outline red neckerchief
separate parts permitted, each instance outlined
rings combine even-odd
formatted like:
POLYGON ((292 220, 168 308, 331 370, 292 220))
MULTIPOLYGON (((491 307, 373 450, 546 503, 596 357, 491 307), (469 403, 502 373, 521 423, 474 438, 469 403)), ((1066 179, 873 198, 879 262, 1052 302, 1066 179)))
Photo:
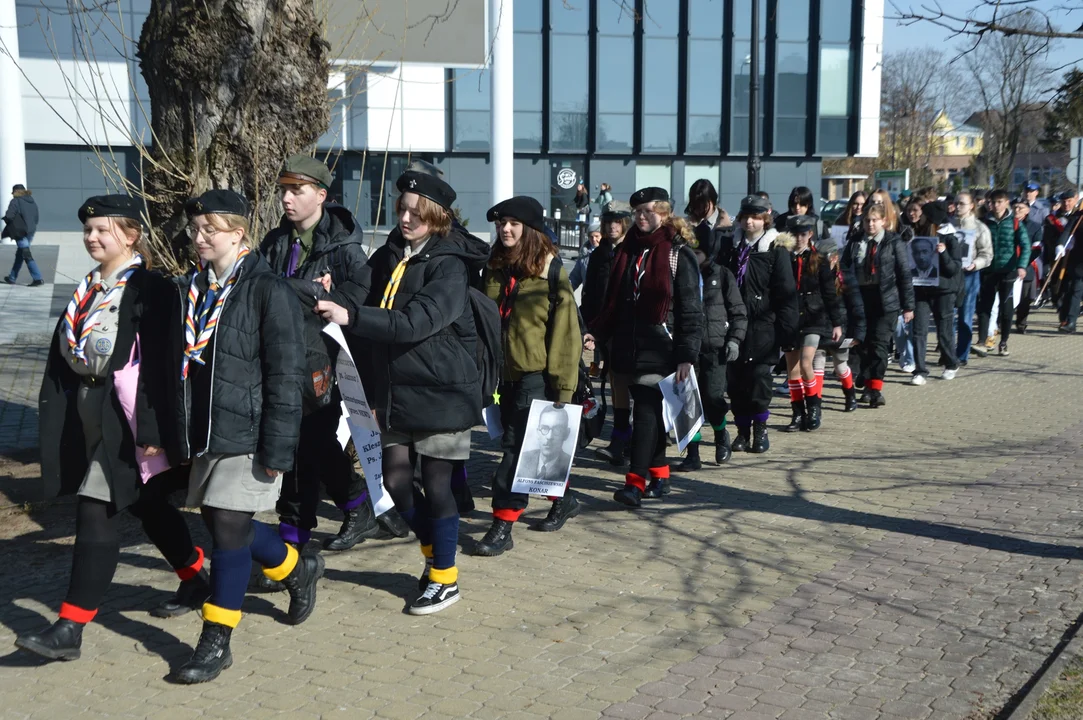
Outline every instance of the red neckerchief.
POLYGON ((512 301, 516 293, 518 283, 514 276, 509 275, 509 278, 504 287, 503 297, 499 306, 499 310, 502 321, 506 324, 510 317, 513 305, 512 301))

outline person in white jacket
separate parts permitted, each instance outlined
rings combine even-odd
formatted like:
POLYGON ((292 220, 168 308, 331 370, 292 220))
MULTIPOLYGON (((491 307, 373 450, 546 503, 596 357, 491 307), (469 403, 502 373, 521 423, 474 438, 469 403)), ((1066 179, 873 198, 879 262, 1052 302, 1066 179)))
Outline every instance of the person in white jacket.
MULTIPOLYGON (((972 194, 963 191, 956 196, 956 218, 953 223, 966 238, 966 242, 972 245, 964 255, 964 286, 958 301, 956 352, 960 365, 965 366, 972 348, 977 300, 980 287, 980 271, 992 262, 992 241, 988 227, 975 216, 975 206, 972 194)), ((975 354, 984 355, 985 350, 979 346, 973 346, 975 354)))

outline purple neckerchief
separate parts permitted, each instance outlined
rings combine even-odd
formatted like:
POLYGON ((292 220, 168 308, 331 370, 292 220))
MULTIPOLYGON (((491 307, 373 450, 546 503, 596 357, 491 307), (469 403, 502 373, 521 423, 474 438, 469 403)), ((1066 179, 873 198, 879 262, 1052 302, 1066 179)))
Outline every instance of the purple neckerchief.
POLYGON ((739 286, 743 286, 743 281, 747 270, 752 248, 752 244, 746 238, 745 241, 746 244, 740 248, 738 258, 738 264, 736 277, 739 286))
POLYGON ((295 239, 291 247, 286 273, 286 277, 293 277, 297 269, 300 258, 301 249, 300 238, 295 239))

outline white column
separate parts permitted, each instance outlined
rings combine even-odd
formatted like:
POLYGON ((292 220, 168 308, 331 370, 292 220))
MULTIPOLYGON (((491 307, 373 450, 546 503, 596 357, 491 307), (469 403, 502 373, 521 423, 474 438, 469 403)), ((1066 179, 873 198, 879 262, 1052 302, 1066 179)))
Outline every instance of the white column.
POLYGON ((3 200, 2 204, 5 208, 13 184, 27 185, 25 147, 23 125, 23 107, 21 89, 22 75, 18 67, 19 53, 16 6, 15 0, 0 0, 0 109, 0 186, 0 196, 3 200))
POLYGON ((514 195, 514 164, 513 105, 514 87, 513 8, 514 0, 489 0, 489 15, 491 46, 490 73, 491 87, 491 147, 490 160, 492 175, 492 205, 514 195))

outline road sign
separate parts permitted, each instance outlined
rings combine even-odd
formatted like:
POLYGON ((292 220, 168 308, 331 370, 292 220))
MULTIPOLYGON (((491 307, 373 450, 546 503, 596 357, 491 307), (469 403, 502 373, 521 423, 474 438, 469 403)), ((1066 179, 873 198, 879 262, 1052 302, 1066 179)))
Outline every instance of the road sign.
POLYGON ((1083 158, 1077 156, 1067 164, 1065 176, 1069 182, 1077 187, 1083 186, 1083 158))
POLYGON ((1077 137, 1070 140, 1070 157, 1073 159, 1083 157, 1083 137, 1077 137))

